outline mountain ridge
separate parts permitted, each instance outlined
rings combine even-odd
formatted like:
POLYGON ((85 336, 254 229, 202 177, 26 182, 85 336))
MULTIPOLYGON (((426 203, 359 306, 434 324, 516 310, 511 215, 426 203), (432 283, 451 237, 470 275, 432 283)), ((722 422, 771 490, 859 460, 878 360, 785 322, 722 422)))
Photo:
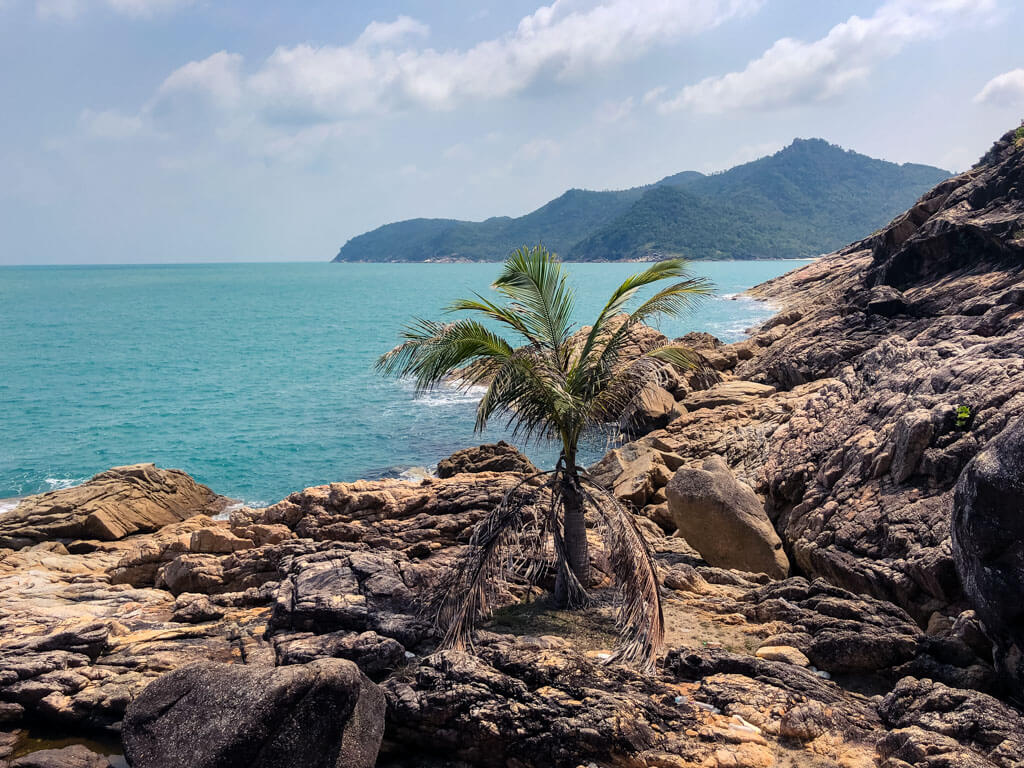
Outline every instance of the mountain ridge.
POLYGON ((936 167, 910 163, 898 164, 869 157, 819 139, 795 139, 790 145, 771 155, 711 175, 685 170, 649 184, 622 190, 595 191, 573 188, 521 217, 492 217, 482 221, 417 218, 387 224, 348 240, 332 261, 381 262, 498 261, 520 245, 541 242, 568 261, 643 261, 678 256, 694 259, 796 258, 819 255, 875 231, 950 173, 936 167))

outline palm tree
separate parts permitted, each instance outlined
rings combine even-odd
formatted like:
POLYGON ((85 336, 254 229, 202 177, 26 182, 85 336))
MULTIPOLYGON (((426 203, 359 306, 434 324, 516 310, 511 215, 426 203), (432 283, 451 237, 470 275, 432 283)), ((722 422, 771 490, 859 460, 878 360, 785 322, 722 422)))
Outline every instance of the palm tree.
POLYGON ((483 430, 493 416, 505 416, 516 437, 559 441, 562 452, 554 469, 524 478, 477 527, 465 556, 444 582, 432 606, 444 647, 465 648, 471 644, 474 623, 494 602, 496 589, 512 575, 536 581, 554 565, 556 604, 575 609, 589 602, 590 568, 585 512, 590 507, 599 523, 611 567, 622 593, 619 624, 624 639, 614 658, 651 665, 662 644, 663 625, 657 572, 646 543, 632 515, 606 490, 593 481, 577 463, 578 442, 587 431, 618 423, 666 362, 685 369, 701 365, 699 356, 688 348, 670 343, 629 362, 621 358, 632 328, 659 316, 679 314, 712 290, 708 281, 688 276, 683 260, 664 260, 626 279, 612 294, 588 332, 573 333, 574 294, 559 261, 542 246, 513 251, 492 287, 509 302, 501 306, 479 295, 452 303, 448 312, 468 311, 472 316, 446 323, 418 318, 403 330, 403 343, 379 359, 376 367, 386 374, 414 378, 421 392, 445 383, 486 387, 476 411, 476 430, 483 430), (641 288, 665 280, 674 280, 623 317, 626 307, 641 288), (495 326, 514 333, 515 344, 490 329, 495 326))

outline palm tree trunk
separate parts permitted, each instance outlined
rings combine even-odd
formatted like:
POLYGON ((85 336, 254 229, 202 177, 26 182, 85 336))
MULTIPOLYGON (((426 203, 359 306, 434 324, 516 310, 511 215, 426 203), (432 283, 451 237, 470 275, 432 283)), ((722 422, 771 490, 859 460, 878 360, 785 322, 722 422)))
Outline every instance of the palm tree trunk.
MULTIPOLYGON (((574 463, 568 463, 563 473, 560 488, 564 509, 563 538, 568 569, 575 575, 576 579, 584 589, 589 588, 590 568, 585 520, 584 500, 578 476, 574 463)), ((563 569, 559 568, 555 591, 555 601, 561 607, 578 607, 586 597, 576 589, 572 589, 563 569)), ((574 462, 574 455, 570 461, 574 462)))

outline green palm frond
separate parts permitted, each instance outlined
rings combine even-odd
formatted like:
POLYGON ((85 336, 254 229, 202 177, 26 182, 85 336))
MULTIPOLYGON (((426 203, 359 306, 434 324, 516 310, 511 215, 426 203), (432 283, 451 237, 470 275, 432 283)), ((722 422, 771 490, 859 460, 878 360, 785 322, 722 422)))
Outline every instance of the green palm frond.
POLYGON ((552 352, 557 362, 562 366, 565 360, 566 344, 572 332, 572 315, 574 307, 574 296, 561 264, 541 244, 531 249, 523 247, 513 252, 506 261, 502 272, 492 286, 510 300, 530 333, 552 352))

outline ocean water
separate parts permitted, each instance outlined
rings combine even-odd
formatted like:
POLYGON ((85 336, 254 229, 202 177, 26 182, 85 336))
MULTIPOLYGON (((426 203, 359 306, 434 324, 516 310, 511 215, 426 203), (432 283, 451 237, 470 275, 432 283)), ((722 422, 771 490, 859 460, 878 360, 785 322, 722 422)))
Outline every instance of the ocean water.
MULTIPOLYGON (((295 263, 0 268, 0 507, 5 499, 73 485, 110 466, 147 461, 183 469, 218 492, 255 504, 271 503, 309 485, 399 474, 411 468, 428 469, 456 449, 507 436, 497 423, 481 436, 472 432, 476 393, 445 389, 417 397, 409 383, 381 378, 373 369, 374 360, 396 344, 401 325, 415 315, 438 317, 445 304, 472 291, 486 292, 499 267, 493 264, 347 264, 295 263)), ((690 316, 661 322, 661 330, 671 337, 699 329, 731 342, 772 313, 772 308, 736 294, 801 264, 777 262, 697 262, 694 272, 712 279, 719 293, 690 316)), ((642 267, 635 264, 576 264, 568 266, 577 289, 578 320, 588 325, 615 284, 642 267)), ((532 446, 526 450, 539 463, 550 464, 558 453, 552 446, 532 446)), ((599 457, 606 445, 597 441, 586 447, 588 460, 599 457)))

